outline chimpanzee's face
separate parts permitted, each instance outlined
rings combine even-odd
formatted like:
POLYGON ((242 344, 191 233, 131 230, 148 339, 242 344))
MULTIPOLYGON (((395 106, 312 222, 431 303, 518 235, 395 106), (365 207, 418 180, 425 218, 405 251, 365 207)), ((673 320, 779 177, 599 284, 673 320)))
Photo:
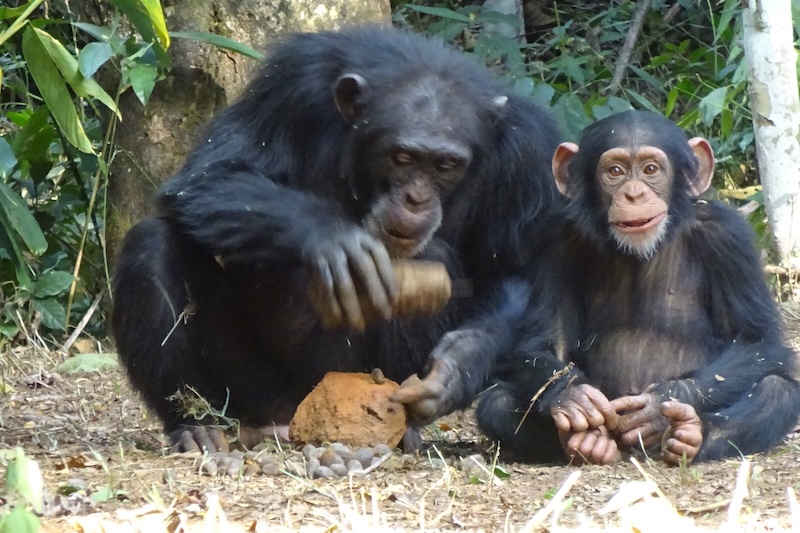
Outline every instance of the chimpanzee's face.
MULTIPOLYGON (((382 240, 391 254, 397 256, 412 257, 422 250, 441 224, 443 199, 464 179, 473 157, 472 141, 481 127, 479 116, 457 95, 443 94, 445 85, 435 78, 424 78, 385 95, 378 101, 372 98, 357 113, 354 127, 362 130, 357 136, 358 156, 357 171, 360 187, 369 189, 371 202, 363 223, 369 231, 382 240)), ((340 103, 340 110, 347 107, 340 103)))

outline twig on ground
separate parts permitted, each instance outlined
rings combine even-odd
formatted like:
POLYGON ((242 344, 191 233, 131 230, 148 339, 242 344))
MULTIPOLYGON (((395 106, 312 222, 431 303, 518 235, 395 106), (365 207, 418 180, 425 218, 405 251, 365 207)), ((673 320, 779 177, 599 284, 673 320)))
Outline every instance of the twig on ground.
POLYGON ((726 498, 719 501, 715 502, 696 507, 682 509, 683 512, 687 514, 700 514, 719 509, 723 507, 727 507, 731 502, 733 498, 726 498))
POLYGON ((86 326, 98 307, 105 293, 105 289, 103 289, 95 298, 91 305, 64 344, 61 349, 61 350, 65 356, 69 350, 76 341, 86 326))
POLYGON ((662 498, 666 501, 671 503, 671 501, 666 495, 660 488, 653 478, 644 469, 638 460, 634 457, 630 457, 631 462, 637 469, 642 475, 645 479, 653 483, 655 492, 662 498))

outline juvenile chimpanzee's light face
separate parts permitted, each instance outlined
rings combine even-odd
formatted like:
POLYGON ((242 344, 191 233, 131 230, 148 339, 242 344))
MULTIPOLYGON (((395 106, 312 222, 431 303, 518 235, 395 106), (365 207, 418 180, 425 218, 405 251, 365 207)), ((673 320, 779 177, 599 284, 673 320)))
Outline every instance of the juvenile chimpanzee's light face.
POLYGON ((628 253, 634 254, 646 259, 652 256, 665 235, 668 223, 669 196, 672 185, 673 172, 667 155, 659 148, 652 146, 634 146, 630 148, 617 147, 604 152, 600 157, 596 171, 596 175, 607 214, 609 230, 620 249, 628 253))
POLYGON ((664 117, 649 113, 630 111, 603 119, 587 127, 582 134, 580 147, 573 143, 562 143, 553 155, 552 166, 558 189, 572 199, 580 214, 577 219, 582 231, 600 240, 613 239, 619 251, 647 260, 652 258, 667 235, 687 220, 693 198, 701 194, 710 186, 714 168, 713 150, 707 140, 699 137, 688 139, 683 131, 664 117))

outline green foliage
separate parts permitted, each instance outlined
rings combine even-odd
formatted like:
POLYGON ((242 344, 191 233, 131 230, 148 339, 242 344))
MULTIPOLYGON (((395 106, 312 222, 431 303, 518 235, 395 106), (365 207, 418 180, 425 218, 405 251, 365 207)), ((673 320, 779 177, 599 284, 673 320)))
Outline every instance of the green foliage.
POLYGON ((709 137, 723 158, 732 150, 741 151, 752 143, 752 130, 746 104, 746 65, 738 42, 741 37, 740 3, 736 0, 722 0, 709 9, 699 4, 684 2, 676 19, 664 20, 664 10, 659 2, 648 15, 617 95, 609 91, 618 57, 628 30, 636 3, 559 3, 553 11, 554 24, 528 33, 526 42, 487 31, 487 23, 510 22, 507 17, 473 5, 463 7, 453 4, 448 7, 399 4, 394 15, 395 21, 443 38, 472 53, 514 80, 516 90, 553 109, 568 137, 574 140, 582 129, 593 121, 632 107, 663 113, 684 127, 709 137))
MULTIPOLYGON (((747 88, 747 66, 740 43, 742 38, 741 3, 737 0, 716 0, 712 2, 682 2, 667 15, 674 2, 655 2, 646 16, 624 76, 617 91, 610 90, 616 66, 637 2, 560 2, 543 7, 551 21, 527 30, 525 39, 510 38, 493 31, 487 23, 497 23, 496 15, 477 5, 461 6, 459 2, 441 0, 434 5, 396 4, 394 14, 395 23, 438 36, 475 55, 477 59, 513 79, 515 90, 552 109, 568 139, 575 140, 582 129, 590 123, 619 111, 634 108, 662 113, 692 133, 709 138, 717 157, 716 185, 721 189, 737 189, 757 183, 753 133, 747 88)), ((728 201, 741 205, 758 199, 727 196, 728 201)), ((763 220, 763 208, 751 216, 753 220, 763 220)), ((795 12, 800 14, 800 1, 792 0, 795 12)), ((756 230, 766 231, 766 225, 758 224, 756 230)))
POLYGON ((116 354, 110 353, 83 353, 67 359, 56 367, 56 372, 64 374, 68 374, 92 372, 100 371, 109 368, 115 368, 119 366, 119 362, 116 354))
MULTIPOLYGON (((88 309, 93 298, 103 291, 107 272, 102 246, 102 197, 115 122, 111 120, 103 132, 98 105, 121 119, 117 103, 119 96, 130 87, 145 104, 156 82, 170 67, 165 51, 169 40, 159 2, 120 2, 119 8, 125 16, 135 12, 139 18, 134 26, 150 24, 146 32, 150 41, 141 35, 124 38, 118 33, 122 19, 118 16, 108 28, 75 22, 71 27, 51 18, 34 18, 39 0, 2 13, 0 44, 0 65, 4 72, 2 91, 2 124, 0 128, 0 326, 0 334, 13 338, 24 324, 40 325, 44 332, 66 331, 72 320, 71 311, 78 315, 88 309), (93 78, 104 65, 118 72, 120 82, 112 96, 93 78)), ((89 325, 100 330, 99 318, 89 325)))
MULTIPOLYGON (((19 6, 0 8, 0 176, 0 335, 14 339, 22 327, 38 326, 46 333, 61 334, 88 310, 93 300, 107 289, 108 271, 103 245, 103 221, 105 188, 117 121, 122 118, 117 103, 121 94, 130 89, 145 106, 158 82, 172 66, 167 52, 172 36, 204 41, 255 57, 260 54, 245 45, 216 35, 199 32, 169 34, 159 0, 109 0, 117 11, 107 27, 71 20, 71 13, 60 13, 52 5, 49 19, 42 12, 42 0, 33 0, 19 6), (95 78, 102 75, 105 82, 116 80, 116 86, 110 95, 95 78), (67 17, 67 25, 57 16, 67 17)), ((102 316, 94 317, 88 328, 102 334, 102 316)))
POLYGON ((7 450, 7 457, 0 461, 6 465, 6 481, 4 493, 7 500, 0 508, 0 533, 34 533, 40 530, 41 524, 35 513, 41 513, 43 509, 43 479, 37 462, 26 456, 21 448, 17 448, 13 451, 7 450))

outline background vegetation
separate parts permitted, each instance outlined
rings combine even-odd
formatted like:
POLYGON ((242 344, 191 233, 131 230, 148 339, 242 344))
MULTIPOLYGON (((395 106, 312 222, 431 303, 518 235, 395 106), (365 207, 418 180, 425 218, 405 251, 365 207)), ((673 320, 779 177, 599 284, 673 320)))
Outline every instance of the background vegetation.
MULTIPOLYGON (((104 336, 103 307, 96 304, 108 293, 109 261, 104 251, 105 186, 114 156, 114 134, 119 118, 119 95, 132 90, 145 107, 154 86, 171 67, 168 51, 172 38, 197 38, 256 57, 260 54, 232 41, 208 34, 169 33, 158 0, 110 0, 118 14, 106 28, 80 22, 73 12, 34 0, 11 7, 0 7, 0 66, 2 70, 0 125, 0 345, 35 337, 61 344, 83 318, 88 332, 104 336)), ((519 26, 519 19, 494 12, 467 1, 394 2, 394 23, 441 37, 512 79, 516 90, 553 109, 566 134, 573 139, 589 122, 631 107, 661 112, 694 134, 710 138, 719 159, 715 194, 744 207, 765 243, 769 243, 755 169, 752 128, 741 39, 740 0, 652 2, 619 88, 611 87, 614 72, 637 2, 623 0, 527 2, 525 34, 509 36, 496 28, 519 26)), ((800 0, 792 0, 797 13, 800 0)))

